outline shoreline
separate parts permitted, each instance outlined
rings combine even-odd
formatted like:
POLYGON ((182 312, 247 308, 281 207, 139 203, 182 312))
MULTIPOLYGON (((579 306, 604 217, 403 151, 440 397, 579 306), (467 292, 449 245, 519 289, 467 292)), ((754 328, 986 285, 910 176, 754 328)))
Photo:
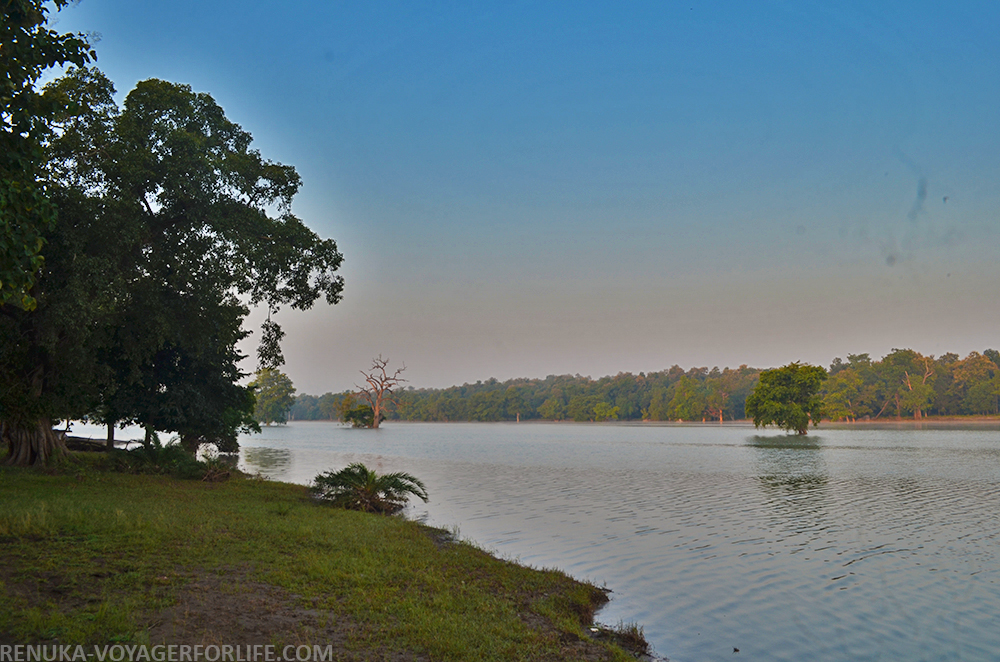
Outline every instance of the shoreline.
POLYGON ((446 532, 408 520, 343 510, 312 502, 304 486, 240 476, 221 483, 105 471, 100 453, 74 453, 72 462, 41 470, 0 467, 0 495, 9 506, 0 516, 0 547, 8 561, 0 572, 7 598, 0 607, 0 644, 266 644, 273 643, 333 645, 337 660, 606 660, 657 659, 625 651, 642 629, 632 624, 611 628, 594 623, 594 615, 608 600, 607 591, 558 571, 530 568, 495 556, 446 532))

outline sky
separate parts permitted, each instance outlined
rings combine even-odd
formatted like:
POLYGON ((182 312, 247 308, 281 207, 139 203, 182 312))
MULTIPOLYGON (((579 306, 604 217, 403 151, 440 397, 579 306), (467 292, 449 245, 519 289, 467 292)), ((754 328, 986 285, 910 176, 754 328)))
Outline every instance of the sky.
MULTIPOLYGON (((286 330, 284 370, 303 394, 352 389, 375 356, 386 357, 417 388, 556 374, 599 376, 705 366, 773 367, 797 360, 827 366, 835 357, 867 352, 875 359, 898 347, 936 355, 1000 347, 1000 39, 1000 2, 779 1, 407 3, 83 0, 53 16, 57 30, 97 33, 98 66, 115 82, 121 99, 140 80, 160 77, 211 94, 268 159, 295 166, 304 182, 292 210, 322 237, 335 239, 344 257, 344 301, 303 312, 284 309, 275 318, 286 330)), ((251 338, 245 369, 254 370, 251 338)))

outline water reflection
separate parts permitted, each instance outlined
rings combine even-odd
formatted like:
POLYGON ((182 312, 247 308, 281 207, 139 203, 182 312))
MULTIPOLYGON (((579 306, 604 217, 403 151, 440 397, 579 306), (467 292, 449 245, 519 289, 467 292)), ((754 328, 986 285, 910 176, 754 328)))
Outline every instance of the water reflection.
POLYGON ((830 478, 823 455, 821 439, 796 437, 767 437, 755 436, 747 440, 755 450, 754 459, 755 475, 764 495, 764 504, 770 512, 769 519, 771 528, 793 553, 808 548, 829 526, 829 500, 828 489, 830 478))
POLYGON ((292 464, 292 451, 288 449, 278 449, 266 447, 246 447, 243 451, 244 461, 250 472, 260 472, 276 478, 285 476, 292 464))
POLYGON ((751 427, 424 424, 387 426, 377 437, 329 425, 295 423, 269 439, 242 439, 247 469, 306 484, 318 473, 359 461, 381 472, 408 471, 426 482, 433 499, 415 510, 432 525, 455 529, 491 550, 536 566, 556 567, 614 589, 613 600, 599 616, 605 622, 638 621, 658 651, 677 661, 746 659, 819 661, 909 659, 995 660, 1000 644, 1000 558, 1000 442, 991 430, 823 429, 823 434, 755 436, 751 427))
POLYGON ((772 436, 754 435, 746 438, 747 443, 751 446, 758 448, 804 449, 818 450, 821 445, 821 438, 816 436, 798 435, 772 436))
POLYGON ((239 464, 240 456, 239 452, 233 453, 215 453, 213 454, 204 452, 204 449, 200 449, 199 454, 199 459, 206 459, 211 458, 229 468, 233 469, 237 469, 239 464))
POLYGON ((754 455, 755 473, 760 482, 767 488, 779 488, 788 496, 795 496, 825 486, 829 480, 829 474, 823 457, 821 440, 817 438, 805 439, 798 437, 771 437, 753 436, 746 441, 757 451, 754 455))

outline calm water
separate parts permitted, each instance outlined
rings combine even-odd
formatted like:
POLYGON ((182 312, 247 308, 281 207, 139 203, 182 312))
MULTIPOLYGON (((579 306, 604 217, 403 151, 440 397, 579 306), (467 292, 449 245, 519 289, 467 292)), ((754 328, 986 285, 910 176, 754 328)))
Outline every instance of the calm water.
POLYGON ((410 506, 409 515, 449 529, 499 554, 535 566, 556 567, 614 590, 612 603, 598 615, 604 622, 637 621, 658 653, 676 662, 732 659, 737 646, 742 660, 1000 660, 1000 430, 817 429, 804 440, 748 427, 538 424, 391 424, 378 431, 355 430, 328 423, 293 423, 241 440, 243 467, 280 480, 308 483, 317 473, 359 460, 378 470, 412 472, 427 484, 432 502, 410 506))

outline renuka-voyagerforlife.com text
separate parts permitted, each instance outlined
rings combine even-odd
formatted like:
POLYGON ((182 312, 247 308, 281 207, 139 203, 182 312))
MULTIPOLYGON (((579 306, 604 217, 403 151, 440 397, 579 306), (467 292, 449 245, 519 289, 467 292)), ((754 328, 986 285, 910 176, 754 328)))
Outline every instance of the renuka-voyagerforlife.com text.
POLYGON ((134 662, 333 662, 333 645, 320 646, 290 645, 280 648, 274 645, 186 645, 182 644, 146 645, 127 645, 121 644, 87 647, 80 645, 5 645, 0 645, 0 662, 134 662))

